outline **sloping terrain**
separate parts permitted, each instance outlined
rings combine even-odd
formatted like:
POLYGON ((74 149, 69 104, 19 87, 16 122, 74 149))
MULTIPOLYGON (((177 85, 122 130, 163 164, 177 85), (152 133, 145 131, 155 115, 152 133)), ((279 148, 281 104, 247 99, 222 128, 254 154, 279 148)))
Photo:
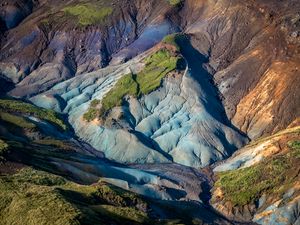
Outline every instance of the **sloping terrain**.
POLYGON ((165 200, 200 200, 201 187, 202 183, 206 181, 206 177, 199 172, 191 168, 185 167, 179 167, 175 165, 164 165, 170 172, 169 176, 163 174, 163 168, 153 165, 148 169, 140 170, 136 169, 137 165, 132 167, 120 165, 109 161, 101 154, 84 142, 80 142, 73 138, 72 131, 68 126, 62 122, 59 115, 50 110, 45 110, 19 101, 8 99, 2 99, 0 109, 0 131, 1 139, 8 145, 9 153, 8 159, 40 168, 48 171, 67 176, 68 178, 80 183, 89 184, 96 182, 101 178, 107 182, 131 191, 153 198, 165 200), (173 176, 180 176, 184 177, 192 172, 191 178, 183 179, 177 178, 173 176))
POLYGON ((300 127, 294 127, 280 132, 270 137, 259 140, 241 149, 229 159, 214 169, 216 173, 217 179, 213 190, 212 205, 224 214, 232 218, 243 221, 247 221, 252 220, 260 224, 299 224, 299 215, 300 191, 299 187, 300 175, 300 146, 299 137, 300 127))
MULTIPOLYGON (((267 4, 262 1, 243 3, 232 1, 207 2, 189 1, 174 5, 166 1, 156 2, 131 1, 113 2, 87 2, 83 4, 73 1, 62 3, 53 1, 40 3, 35 11, 23 20, 19 26, 6 32, 2 39, 2 50, 1 71, 5 78, 15 83, 15 87, 9 93, 14 96, 30 97, 36 104, 72 115, 76 113, 75 104, 79 107, 77 111, 86 110, 86 103, 96 98, 101 99, 118 79, 112 75, 118 70, 119 77, 128 74, 133 69, 140 69, 144 53, 126 64, 122 63, 151 47, 169 33, 182 31, 189 35, 190 43, 180 50, 188 64, 188 73, 179 72, 186 75, 192 73, 191 77, 199 82, 201 91, 197 90, 198 98, 203 99, 200 108, 204 108, 213 119, 204 126, 199 124, 196 128, 205 127, 203 131, 187 128, 183 122, 188 120, 191 112, 192 106, 185 107, 178 113, 184 102, 184 96, 176 102, 167 119, 174 119, 171 123, 157 115, 164 104, 157 106, 153 102, 141 111, 151 111, 142 116, 135 112, 133 130, 139 134, 124 132, 115 135, 117 140, 109 153, 104 142, 90 134, 96 135, 102 131, 103 127, 88 129, 89 125, 76 121, 79 136, 99 150, 112 154, 110 158, 123 162, 164 162, 173 161, 192 166, 203 166, 229 155, 247 140, 237 132, 215 128, 223 124, 231 130, 235 126, 251 138, 255 138, 280 130, 297 121, 299 114, 299 105, 297 101, 298 86, 299 39, 298 34, 299 24, 296 9, 299 4, 295 1, 267 4), (125 146, 129 139, 142 151, 140 156, 123 158, 123 154, 118 145, 125 146), (100 80, 91 87, 97 78, 92 79, 89 73, 106 75, 112 80, 107 84, 100 80), (91 3, 106 10, 98 14, 92 11, 91 3), (217 134, 209 137, 202 137, 203 141, 197 139, 205 133, 217 134), (167 146, 160 141, 165 135, 169 141, 167 146), (49 104, 43 100, 53 94, 55 99, 49 99, 49 104), (172 118, 174 114, 179 116, 184 112, 185 118, 172 118), (187 137, 193 144, 186 144, 183 137, 187 137), (88 11, 91 17, 83 17, 88 11), (271 49, 279 53, 270 54, 271 49), (46 10, 54 5, 56 9, 46 10), (96 72, 101 66, 106 68, 96 72), (65 80, 69 80, 64 83, 57 84, 65 80), (82 83, 80 87, 74 83, 82 83), (184 128, 179 131, 178 126, 184 128), (188 130, 194 134, 190 136, 188 130), (72 83, 74 88, 68 86, 72 83), (257 99, 253 104, 252 99, 257 99), (221 100, 224 106, 220 105, 221 100)), ((175 93, 154 98, 173 99, 183 87, 173 89, 175 93)), ((189 87, 187 95, 192 95, 193 88, 189 87)), ((138 100, 143 104, 149 98, 138 100)), ((168 87, 166 82, 162 87, 168 87)), ((76 119, 80 117, 77 112, 76 119)))
MULTIPOLYGON (((105 122, 96 120, 88 122, 82 116, 88 109, 90 102, 103 99, 107 90, 113 86, 118 77, 138 70, 142 70, 144 58, 149 57, 147 52, 120 66, 109 66, 102 70, 77 77, 57 85, 47 92, 36 96, 30 99, 36 104, 43 107, 50 107, 58 109, 61 105, 65 106, 61 112, 68 113, 76 133, 95 148, 104 152, 106 156, 119 162, 132 163, 175 162, 194 167, 206 166, 212 162, 227 156, 244 143, 247 139, 230 125, 223 113, 222 109, 217 100, 211 97, 210 103, 215 111, 211 112, 203 99, 205 95, 209 96, 214 90, 209 86, 202 87, 195 82, 196 70, 194 63, 182 70, 174 71, 163 81, 163 87, 139 98, 129 97, 121 108, 114 107, 105 122)), ((141 76, 151 76, 150 72, 141 76)), ((204 79, 210 79, 204 74, 204 79)), ((154 49, 155 54, 159 50, 154 49)), ((165 48, 163 45, 158 48, 165 48)))
MULTIPOLYGON (((300 102, 299 90, 300 42, 300 2, 296 0, 283 1, 267 0, 240 1, 236 0, 67 0, 0 0, 0 96, 0 160, 7 163, 2 165, 4 186, 14 182, 22 189, 33 184, 35 179, 26 181, 18 179, 27 174, 26 169, 10 171, 10 167, 34 166, 28 173, 38 173, 42 170, 62 176, 53 179, 64 180, 62 184, 43 184, 34 187, 37 194, 45 190, 71 208, 66 223, 82 224, 87 215, 92 219, 102 218, 114 224, 128 221, 123 215, 115 215, 116 207, 125 207, 120 212, 135 214, 128 223, 160 222, 157 218, 176 219, 165 223, 174 224, 228 223, 299 224, 299 162, 298 158, 300 102), (105 187, 121 188, 148 202, 156 201, 150 211, 139 208, 139 203, 119 205, 110 202, 104 207, 101 199, 82 198, 82 193, 89 189, 88 194, 95 193, 102 181, 105 187), (190 211, 186 218, 173 217, 172 210, 181 211, 183 207, 190 211), (72 199, 57 192, 57 188, 64 191, 67 187, 76 198, 72 199), (83 185, 81 190, 75 189, 76 183, 83 185), (225 219, 213 210, 225 215, 225 219)), ((7 211, 13 213, 4 220, 8 224, 23 221, 14 216, 20 213, 6 206, 0 210, 1 216, 7 211)), ((26 220, 30 221, 29 214, 19 211, 26 220)), ((44 216, 37 212, 42 218, 41 223, 46 224, 44 216)), ((13 201, 26 201, 22 198, 13 201)), ((52 218, 55 224, 60 221, 52 218)))
POLYGON ((299 98, 297 93, 299 89, 299 31, 300 27, 299 16, 299 1, 266 1, 260 0, 243 2, 237 1, 187 1, 184 13, 193 19, 185 21, 186 32, 192 34, 193 44, 201 53, 207 56, 209 69, 214 74, 214 78, 220 92, 226 113, 235 125, 252 139, 284 129, 299 118, 299 98))
POLYGON ((159 224, 178 223, 192 221, 198 223, 203 222, 209 224, 213 222, 220 224, 227 223, 227 221, 211 209, 205 207, 201 204, 200 195, 204 189, 203 184, 207 182, 207 176, 192 168, 167 164, 163 166, 155 165, 144 168, 140 165, 135 165, 130 167, 110 162, 88 145, 73 138, 69 125, 62 122, 62 116, 51 111, 39 108, 27 103, 11 99, 1 99, 0 116, 0 141, 1 207, 0 212, 1 224, 97 224, 109 223, 120 224, 149 224, 154 222, 159 224), (69 180, 40 171, 40 170, 64 176, 69 180), (174 210, 187 212, 182 215, 174 214, 174 210), (31 169, 26 165, 35 167, 31 169), (178 204, 179 199, 183 204, 178 204))
POLYGON ((230 224, 226 220, 217 218, 217 215, 209 212, 204 208, 197 204, 189 203, 178 205, 169 202, 161 203, 161 202, 143 198, 133 193, 124 191, 120 189, 102 182, 96 183, 92 186, 80 185, 66 180, 62 177, 39 171, 29 167, 23 167, 16 172, 8 174, 1 171, 0 185, 1 191, 1 213, 0 211, 1 224, 33 224, 95 224, 179 224, 183 221, 196 224, 230 224), (178 212, 176 216, 173 212, 178 212))

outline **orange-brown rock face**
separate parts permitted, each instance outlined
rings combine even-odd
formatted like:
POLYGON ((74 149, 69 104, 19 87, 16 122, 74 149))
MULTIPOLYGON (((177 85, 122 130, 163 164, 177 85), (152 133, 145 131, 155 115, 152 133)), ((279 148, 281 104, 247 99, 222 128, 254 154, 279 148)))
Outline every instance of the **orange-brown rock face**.
POLYGON ((195 47, 208 58, 208 66, 214 75, 215 82, 220 90, 227 115, 231 118, 234 124, 252 139, 275 132, 286 127, 300 116, 299 84, 300 70, 300 15, 298 11, 300 5, 299 1, 287 1, 283 2, 273 1, 249 1, 245 2, 224 0, 222 1, 188 1, 185 12, 191 19, 186 22, 186 32, 190 33, 195 47))
POLYGON ((266 133, 271 133, 275 130, 281 129, 291 123, 291 119, 299 117, 299 98, 297 98, 297 90, 299 90, 300 75, 297 71, 298 64, 295 62, 282 62, 278 61, 273 63, 263 75, 257 85, 244 97, 241 100, 237 106, 236 112, 233 118, 235 124, 251 137, 258 137, 266 133))

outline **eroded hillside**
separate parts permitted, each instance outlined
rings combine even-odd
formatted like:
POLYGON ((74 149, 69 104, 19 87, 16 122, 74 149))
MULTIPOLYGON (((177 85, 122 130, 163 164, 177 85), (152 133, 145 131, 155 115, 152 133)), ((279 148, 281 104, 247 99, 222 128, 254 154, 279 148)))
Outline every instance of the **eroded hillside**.
MULTIPOLYGON (((233 221, 276 224, 280 220, 283 224, 296 223, 299 218, 297 208, 297 187, 290 196, 289 188, 279 193, 273 191, 279 186, 297 186, 297 152, 288 139, 297 145, 299 138, 299 131, 271 136, 285 129, 298 130, 300 109, 299 95, 300 37, 300 1, 251 0, 246 2, 234 0, 151 0, 109 0, 71 0, 67 1, 45 0, 0 0, 0 94, 4 96, 0 101, 0 138, 10 147, 9 155, 4 154, 6 159, 31 166, 64 176, 76 182, 91 184, 101 179, 110 184, 149 197, 166 201, 183 201, 192 200, 200 202, 200 207, 210 204, 221 213, 233 221), (242 186, 253 182, 257 182, 258 189, 245 190, 246 194, 240 197, 242 186), (270 185, 262 184, 260 170, 268 171, 263 181, 267 182, 277 176, 278 180, 270 185), (254 147, 258 138, 267 138, 261 147, 254 147), (290 167, 273 167, 277 161, 290 167), (213 186, 213 197, 211 202, 209 190, 213 186), (273 147, 265 149, 265 143, 272 143, 273 147), (233 154, 224 164, 218 165, 218 161, 228 159, 233 154), (242 173, 246 174, 240 179, 236 178, 242 173), (283 179, 291 176, 290 180, 283 179)), ((224 220, 209 208, 217 222, 224 220)))

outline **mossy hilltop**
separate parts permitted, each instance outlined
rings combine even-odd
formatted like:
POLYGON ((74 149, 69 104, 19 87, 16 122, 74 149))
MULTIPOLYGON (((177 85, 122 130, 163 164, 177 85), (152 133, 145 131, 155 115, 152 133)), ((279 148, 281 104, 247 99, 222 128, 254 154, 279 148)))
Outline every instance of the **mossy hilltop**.
POLYGON ((0 99, 0 106, 1 118, 6 121, 9 122, 13 123, 16 125, 27 127, 31 127, 30 123, 23 118, 17 115, 11 115, 14 114, 20 114, 30 116, 34 116, 42 120, 48 121, 49 122, 58 127, 62 130, 67 130, 67 126, 64 122, 62 117, 58 114, 52 110, 45 109, 37 107, 29 103, 26 103, 19 100, 7 99, 0 99))

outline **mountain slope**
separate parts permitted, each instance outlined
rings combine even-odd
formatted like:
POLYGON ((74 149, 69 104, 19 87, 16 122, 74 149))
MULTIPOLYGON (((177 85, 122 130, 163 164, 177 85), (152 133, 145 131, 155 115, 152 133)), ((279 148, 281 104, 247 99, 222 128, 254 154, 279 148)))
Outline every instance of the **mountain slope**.
POLYGON ((108 223, 121 224, 146 224, 153 223, 164 224, 185 222, 227 224, 227 220, 202 204, 200 198, 200 193, 205 189, 201 186, 206 182, 206 176, 194 169, 177 165, 151 165, 147 168, 142 165, 136 165, 129 167, 111 162, 104 158, 88 145, 73 138, 68 124, 64 124, 61 116, 50 110, 41 109, 30 104, 11 99, 1 99, 0 116, 0 143, 1 205, 0 210, 1 224, 104 224, 108 223), (173 213, 175 211, 185 212, 182 216, 173 213))
MULTIPOLYGON (((297 224, 299 220, 298 205, 298 154, 300 102, 299 90, 300 42, 300 2, 296 0, 283 1, 269 0, 240 1, 236 0, 121 0, 64 0, 0 0, 0 96, 0 161, 7 160, 7 168, 28 165, 85 185, 89 188, 100 179, 110 185, 134 192, 146 198, 156 199, 153 210, 158 213, 157 218, 165 218, 158 212, 162 210, 168 219, 179 219, 178 223, 224 223, 297 224), (160 207, 167 208, 173 204, 179 212, 182 206, 190 209, 189 218, 178 218, 160 207), (228 220, 217 214, 216 210, 225 215, 228 220), (205 213, 212 215, 212 219, 206 218, 205 213)), ((90 211, 90 202, 79 202, 86 206, 85 210, 90 211)), ((7 180, 13 180, 14 176, 5 174, 7 180)))
MULTIPOLYGON (((227 156, 247 140, 230 125, 223 113, 222 107, 217 99, 208 97, 215 92, 212 86, 198 86, 195 81, 197 74, 197 66, 186 58, 188 65, 185 70, 171 71, 162 83, 162 87, 146 95, 137 98, 131 97, 124 101, 122 108, 114 107, 105 122, 101 121, 86 122, 81 115, 87 111, 87 107, 93 99, 103 100, 106 92, 113 87, 117 80, 117 76, 125 75, 133 71, 134 75, 136 70, 145 70, 143 65, 147 58, 152 56, 166 46, 162 45, 147 52, 120 66, 109 66, 102 70, 74 78, 58 85, 44 94, 38 95, 30 99, 36 104, 45 107, 57 108, 64 104, 63 112, 68 113, 71 122, 74 126, 76 133, 86 141, 90 143, 97 149, 103 151, 108 158, 127 163, 140 163, 167 162, 174 161, 185 165, 197 167, 208 165, 212 162, 227 156), (215 112, 210 111, 208 107, 213 107, 215 112), (195 99, 189 97, 195 95, 195 99), (209 101, 210 106, 205 102, 209 101)), ((203 73, 203 79, 209 80, 209 76, 203 73)), ((150 73, 142 75, 150 77, 150 73)), ((182 44, 188 45, 188 42, 182 44)))
POLYGON ((259 140, 241 149, 232 157, 214 169, 217 175, 217 179, 213 190, 212 205, 228 217, 243 221, 244 220, 248 221, 252 219, 259 224, 297 224, 299 221, 299 170, 300 161, 299 152, 300 151, 299 144, 299 126, 281 131, 275 135, 259 140))
MULTIPOLYGON (((95 70, 108 64, 116 65, 127 60, 151 47, 169 33, 180 31, 187 33, 191 39, 191 44, 199 54, 203 55, 202 62, 207 72, 213 75, 214 82, 217 86, 227 115, 237 127, 251 138, 256 138, 262 135, 266 135, 284 128, 296 121, 299 116, 299 102, 291 100, 297 97, 298 83, 299 42, 298 31, 299 27, 297 10, 298 2, 294 1, 267 4, 263 1, 257 1, 245 3, 234 1, 199 2, 190 0, 174 6, 167 3, 167 1, 153 2, 134 1, 119 3, 110 3, 98 2, 104 7, 113 8, 113 13, 97 23, 91 18, 88 24, 80 24, 80 15, 72 17, 68 13, 70 8, 82 7, 78 2, 60 3, 54 11, 45 11, 46 7, 51 7, 56 2, 44 2, 17 27, 6 32, 2 44, 2 74, 18 84, 9 94, 16 96, 33 96, 50 88, 61 81, 95 70), (284 86, 276 86, 280 79, 285 82, 284 86), (58 24, 54 18, 62 18, 58 24), (286 77, 282 77, 279 71, 283 71, 286 77), (122 36, 125 42, 118 43, 122 36), (256 103, 251 102, 253 98, 257 99, 256 103), (273 54, 269 54, 271 50, 277 51, 273 54), (263 89, 268 85, 268 90, 263 89)), ((90 2, 83 8, 88 11, 90 2)), ((214 92, 206 95, 215 95, 214 92)))

